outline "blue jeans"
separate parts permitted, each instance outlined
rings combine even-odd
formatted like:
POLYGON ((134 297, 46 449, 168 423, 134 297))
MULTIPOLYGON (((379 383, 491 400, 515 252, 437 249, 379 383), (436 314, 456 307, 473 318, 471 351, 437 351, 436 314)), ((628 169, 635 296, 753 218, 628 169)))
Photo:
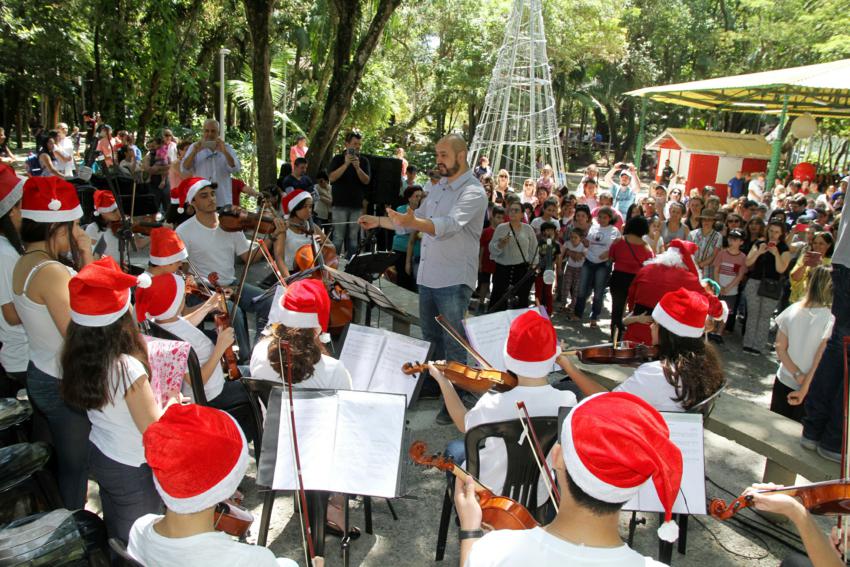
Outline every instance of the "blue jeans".
POLYGON ((84 411, 66 405, 61 396, 59 389, 59 380, 38 369, 30 362, 27 373, 27 389, 29 400, 46 416, 58 464, 58 482, 60 494, 66 508, 73 510, 83 508, 86 502, 88 471, 87 456, 90 427, 89 419, 84 411))
POLYGON ((601 313, 610 271, 610 266, 608 261, 595 263, 585 259, 581 272, 580 289, 576 303, 574 313, 580 318, 582 317, 587 300, 592 292, 593 296, 590 319, 594 321, 598 319, 601 313))
POLYGON ((358 247, 358 241, 359 225, 355 223, 362 214, 362 208, 342 207, 337 207, 332 207, 333 223, 348 222, 352 224, 335 224, 332 239, 334 245, 339 256, 342 257, 343 245, 345 245, 345 257, 350 259, 358 247))
MULTIPOLYGON (((459 466, 463 466, 465 462, 465 438, 460 438, 449 441, 444 452, 444 457, 449 458, 456 464, 459 466)), ((451 471, 447 471, 446 475, 449 482, 451 484, 455 483, 454 475, 451 471)))
POLYGON ((442 288, 435 288, 419 285, 419 315, 423 338, 434 345, 434 360, 450 360, 466 364, 467 356, 465 349, 446 333, 435 319, 439 315, 443 315, 447 322, 461 334, 465 335, 462 324, 473 290, 464 284, 460 284, 442 288))
POLYGON ((804 402, 806 415, 803 419, 803 436, 808 439, 818 441, 825 450, 836 452, 841 452, 843 430, 844 370, 844 358, 843 337, 850 336, 850 268, 837 264, 832 264, 833 298, 832 313, 835 317, 834 329, 815 374, 804 402))

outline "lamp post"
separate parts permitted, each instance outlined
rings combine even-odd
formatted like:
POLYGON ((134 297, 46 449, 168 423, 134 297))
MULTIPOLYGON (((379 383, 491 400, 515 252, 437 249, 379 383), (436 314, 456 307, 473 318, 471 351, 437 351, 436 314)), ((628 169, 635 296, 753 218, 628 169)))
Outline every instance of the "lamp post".
POLYGON ((226 121, 225 82, 225 59, 226 55, 230 54, 230 50, 222 47, 219 52, 220 59, 219 60, 220 89, 220 108, 219 113, 220 135, 222 140, 225 140, 226 128, 226 121))

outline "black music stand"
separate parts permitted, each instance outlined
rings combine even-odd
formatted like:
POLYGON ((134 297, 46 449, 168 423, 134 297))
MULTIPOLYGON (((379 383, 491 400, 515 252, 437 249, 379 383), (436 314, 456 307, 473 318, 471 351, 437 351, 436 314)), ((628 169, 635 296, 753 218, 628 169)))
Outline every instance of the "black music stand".
POLYGON ((366 303, 367 308, 364 320, 364 326, 371 326, 371 312, 373 307, 377 307, 391 315, 394 320, 401 320, 409 324, 412 320, 411 316, 392 302, 380 289, 362 278, 350 273, 343 272, 327 267, 323 268, 348 292, 350 296, 366 303))
POLYGON ((355 255, 345 266, 344 272, 356 276, 370 282, 374 281, 390 267, 394 265, 396 260, 396 252, 388 251, 374 251, 355 255))

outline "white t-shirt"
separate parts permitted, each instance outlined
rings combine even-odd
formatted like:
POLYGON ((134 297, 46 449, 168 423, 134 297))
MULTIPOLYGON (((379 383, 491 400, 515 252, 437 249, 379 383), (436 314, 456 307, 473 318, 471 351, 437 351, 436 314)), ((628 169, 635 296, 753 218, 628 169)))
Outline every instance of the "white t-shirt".
POLYGON ((584 263, 584 258, 577 260, 572 259, 566 252, 582 253, 586 253, 588 249, 580 241, 578 245, 573 245, 571 241, 567 240, 564 244, 565 254, 564 252, 563 257, 567 258, 567 266, 569 267, 580 268, 584 263))
POLYGON ((748 187, 748 199, 754 201, 758 203, 762 203, 762 199, 764 194, 764 186, 756 179, 754 179, 749 182, 748 187))
POLYGON ((542 216, 536 218, 532 220, 530 224, 532 228, 538 236, 540 236, 541 230, 541 225, 545 222, 549 222, 554 224, 557 232, 559 225, 559 219, 554 217, 546 221, 542 216))
POLYGON ((185 244, 189 259, 201 275, 205 277, 212 272, 217 272, 219 276, 219 284, 224 285, 231 285, 235 280, 235 257, 247 253, 250 247, 250 242, 242 232, 226 232, 218 226, 213 230, 203 225, 194 216, 177 227, 176 232, 181 238, 185 244))
POLYGON ((113 397, 112 402, 97 410, 88 410, 87 414, 91 423, 90 440, 101 452, 112 460, 131 467, 138 467, 146 462, 142 440, 142 435, 133 419, 124 397, 130 386, 147 373, 142 363, 134 357, 125 354, 120 357, 109 371, 108 388, 113 397))
POLYGON ((611 225, 604 227, 594 222, 588 232, 587 239, 589 243, 586 259, 594 263, 599 263, 601 255, 609 250, 614 241, 620 237, 620 233, 615 226, 611 225))
MULTIPOLYGON (((814 357, 821 342, 831 336, 835 319, 830 309, 826 307, 808 308, 803 306, 802 301, 792 304, 776 317, 776 322, 779 329, 788 339, 788 355, 805 375, 811 368, 814 357)), ((794 390, 799 390, 800 386, 780 361, 777 376, 781 383, 794 390)))
MULTIPOLYGON (((191 345, 197 356, 201 367, 205 364, 213 354, 214 344, 204 333, 181 316, 171 323, 157 323, 161 327, 191 345)), ((224 381, 224 374, 220 365, 216 365, 211 376, 204 385, 205 395, 208 401, 215 399, 222 392, 224 381)))
POLYGON ((56 167, 65 177, 73 177, 75 168, 74 155, 74 146, 73 141, 70 137, 66 136, 55 146, 55 151, 61 154, 68 161, 57 160, 56 167))
POLYGON ((658 411, 677 412, 685 411, 680 402, 673 400, 677 395, 675 388, 667 380, 663 372, 660 361, 654 361, 640 365, 630 377, 614 389, 614 391, 627 392, 635 395, 647 402, 658 411))
MULTIPOLYGON (((465 427, 467 432, 479 425, 517 419, 517 401, 524 401, 530 417, 558 416, 558 408, 577 405, 577 400, 573 392, 558 390, 549 385, 544 386, 518 386, 509 391, 501 393, 486 392, 465 416, 465 427)), ((487 487, 499 495, 504 484, 507 470, 507 453, 502 439, 488 438, 479 453, 480 468, 478 478, 487 487)), ((549 497, 542 476, 537 488, 538 505, 544 504, 549 497)))
MULTIPOLYGON (((7 372, 25 372, 28 365, 29 355, 27 335, 23 325, 9 325, 0 313, 0 342, 2 346, 0 350, 0 363, 7 372)), ((4 236, 0 235, 0 306, 13 302, 13 291, 12 276, 15 265, 20 256, 13 246, 4 236)))
POLYGON ((501 530, 490 532, 473 544, 464 567, 486 567, 526 565, 536 567, 650 567, 665 565, 648 557, 644 557, 624 544, 614 548, 599 548, 574 544, 550 534, 541 528, 537 527, 529 530, 501 530))
POLYGON ((129 537, 128 551, 131 556, 148 567, 172 567, 176 565, 184 567, 297 567, 297 563, 289 559, 275 557, 272 551, 265 547, 238 542, 223 532, 209 532, 181 538, 164 537, 155 531, 154 526, 164 516, 152 514, 147 514, 137 519, 132 526, 129 537))
MULTIPOLYGON (((342 362, 323 353, 314 368, 313 375, 305 381, 294 385, 295 389, 302 388, 321 389, 352 390, 352 383, 350 375, 342 362)), ((259 379, 281 383, 281 377, 272 367, 269 361, 268 352, 271 337, 265 337, 254 346, 250 362, 250 370, 252 379, 259 379)))
POLYGON ((97 249, 97 246, 101 238, 104 240, 106 246, 102 253, 102 256, 111 256, 115 261, 120 263, 120 247, 119 240, 109 227, 105 231, 101 231, 96 223, 93 222, 85 227, 85 233, 91 238, 92 242, 93 250, 97 249))

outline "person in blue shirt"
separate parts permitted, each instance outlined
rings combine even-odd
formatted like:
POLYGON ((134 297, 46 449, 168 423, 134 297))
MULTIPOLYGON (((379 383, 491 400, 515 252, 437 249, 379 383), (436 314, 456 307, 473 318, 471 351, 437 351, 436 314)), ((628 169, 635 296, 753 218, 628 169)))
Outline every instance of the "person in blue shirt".
POLYGON ((734 177, 728 181, 727 185, 729 189, 729 196, 732 198, 738 198, 744 196, 745 187, 746 181, 743 177, 743 173, 740 170, 736 172, 735 177, 734 177))
POLYGON ((613 197, 613 207, 620 212, 623 218, 627 218, 627 214, 629 209, 636 199, 636 196, 640 189, 636 168, 633 164, 616 164, 606 175, 605 180, 610 187, 610 191, 613 197), (613 181, 616 177, 617 181, 613 181))

